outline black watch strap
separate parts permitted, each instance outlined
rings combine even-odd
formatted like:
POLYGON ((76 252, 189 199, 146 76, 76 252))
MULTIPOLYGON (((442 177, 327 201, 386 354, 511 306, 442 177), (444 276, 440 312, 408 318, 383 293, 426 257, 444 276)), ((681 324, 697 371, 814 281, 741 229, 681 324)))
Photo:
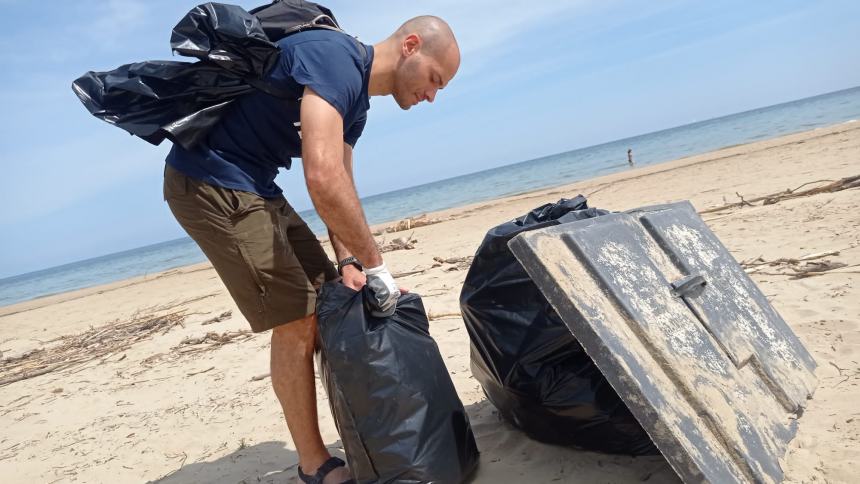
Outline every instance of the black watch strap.
POLYGON ((363 267, 357 258, 353 256, 349 256, 340 261, 339 261, 337 270, 340 275, 342 275, 342 268, 348 265, 354 265, 359 271, 363 271, 363 267))

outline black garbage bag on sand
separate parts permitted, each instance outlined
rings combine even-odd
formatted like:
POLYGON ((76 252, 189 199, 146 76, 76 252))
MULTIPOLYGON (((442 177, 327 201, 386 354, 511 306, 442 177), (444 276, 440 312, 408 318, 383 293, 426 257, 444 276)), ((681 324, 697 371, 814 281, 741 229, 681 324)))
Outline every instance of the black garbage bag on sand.
POLYGON ((155 145, 167 139, 188 149, 198 144, 225 113, 233 99, 258 89, 277 97, 283 102, 296 102, 261 80, 278 59, 279 48, 274 42, 297 31, 318 28, 339 29, 331 11, 317 4, 300 0, 279 0, 249 12, 237 6, 217 3, 205 3, 194 8, 177 23, 172 32, 170 46, 178 54, 197 59, 197 62, 147 61, 124 65, 107 72, 88 72, 72 82, 73 91, 91 114, 155 145))
POLYGON ((553 225, 605 215, 608 211, 588 207, 584 196, 538 207, 524 216, 491 229, 478 249, 465 281, 460 297, 461 310, 471 341, 471 365, 473 375, 482 386, 488 398, 506 419, 534 439, 551 444, 569 445, 600 452, 639 455, 658 454, 651 440, 508 248, 507 242, 520 233, 553 225))
POLYGON ((479 455, 467 415, 457 394, 436 344, 429 334, 429 324, 420 296, 406 293, 399 300, 394 315, 383 318, 372 317, 365 301, 373 297, 365 290, 357 292, 338 282, 329 282, 323 286, 317 309, 320 340, 320 372, 330 400, 330 404, 353 476, 359 483, 460 483, 477 468, 479 455))

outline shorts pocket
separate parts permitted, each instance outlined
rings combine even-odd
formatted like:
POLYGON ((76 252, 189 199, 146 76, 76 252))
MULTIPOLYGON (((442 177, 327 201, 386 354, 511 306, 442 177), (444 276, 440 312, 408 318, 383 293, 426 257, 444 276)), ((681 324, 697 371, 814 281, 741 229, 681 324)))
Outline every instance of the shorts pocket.
POLYGON ((241 243, 237 243, 237 249, 241 257, 250 273, 252 279, 258 288, 262 299, 266 297, 266 287, 260 274, 251 256, 241 243))

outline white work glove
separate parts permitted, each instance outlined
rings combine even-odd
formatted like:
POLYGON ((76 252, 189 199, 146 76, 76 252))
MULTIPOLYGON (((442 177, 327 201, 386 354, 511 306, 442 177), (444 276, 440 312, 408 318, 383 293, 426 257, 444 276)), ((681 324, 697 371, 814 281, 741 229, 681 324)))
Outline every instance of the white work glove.
POLYGON ((387 317, 393 315, 396 308, 396 303, 401 294, 400 290, 393 277, 384 263, 382 265, 372 268, 366 268, 364 271, 367 278, 367 285, 372 293, 374 298, 371 305, 371 314, 376 317, 387 317))

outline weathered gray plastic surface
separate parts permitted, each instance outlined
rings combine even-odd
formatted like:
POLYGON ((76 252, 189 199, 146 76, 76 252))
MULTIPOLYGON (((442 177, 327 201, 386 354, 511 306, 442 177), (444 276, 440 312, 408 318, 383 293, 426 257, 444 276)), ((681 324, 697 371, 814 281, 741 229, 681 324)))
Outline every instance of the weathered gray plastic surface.
POLYGON ((783 474, 778 462, 795 433, 797 420, 817 385, 814 360, 750 278, 686 201, 603 216, 521 234, 508 243, 514 254, 646 430, 680 477, 687 483, 781 482, 783 474))

